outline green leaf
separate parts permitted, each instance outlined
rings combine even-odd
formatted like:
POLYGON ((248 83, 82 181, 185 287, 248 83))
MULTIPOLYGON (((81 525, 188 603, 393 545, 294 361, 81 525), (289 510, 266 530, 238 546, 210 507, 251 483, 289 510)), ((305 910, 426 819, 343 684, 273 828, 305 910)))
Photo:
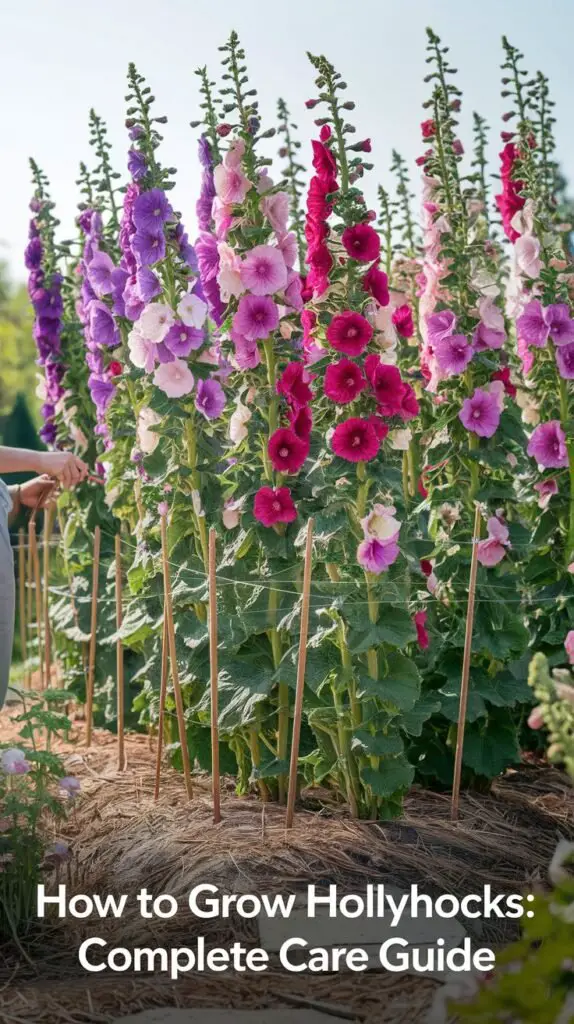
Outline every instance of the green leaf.
POLYGON ((403 753, 404 747, 403 741, 398 732, 372 734, 365 729, 356 731, 352 739, 352 749, 360 754, 366 754, 367 756, 388 757, 394 757, 403 753))
POLYGON ((395 792, 408 790, 413 781, 415 769, 403 755, 389 760, 383 761, 377 769, 367 766, 362 769, 361 774, 364 783, 370 787, 375 795, 385 798, 391 797, 395 792))
POLYGON ((520 752, 517 741, 516 731, 511 723, 505 725, 489 720, 486 725, 474 725, 466 729, 463 753, 463 762, 478 774, 490 778, 494 778, 502 772, 510 765, 517 763, 520 758, 520 752))
POLYGON ((424 723, 434 714, 440 711, 441 707, 440 701, 432 699, 431 695, 426 695, 416 702, 412 709, 404 714, 401 720, 401 728, 411 736, 420 737, 424 723))
POLYGON ((404 712, 411 711, 420 695, 421 680, 417 667, 411 659, 397 652, 391 652, 386 659, 386 675, 375 679, 361 673, 358 696, 368 695, 376 697, 385 704, 404 712))
POLYGON ((360 654, 383 643, 387 643, 398 648, 402 648, 412 641, 416 640, 416 630, 413 624, 411 617, 406 610, 400 608, 386 607, 381 621, 363 630, 357 629, 349 629, 348 643, 351 654, 360 654))

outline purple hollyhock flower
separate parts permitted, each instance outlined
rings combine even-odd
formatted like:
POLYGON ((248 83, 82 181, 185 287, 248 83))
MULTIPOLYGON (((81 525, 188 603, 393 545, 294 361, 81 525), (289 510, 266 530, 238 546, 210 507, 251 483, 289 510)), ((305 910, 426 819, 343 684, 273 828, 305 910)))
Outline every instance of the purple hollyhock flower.
POLYGON ((546 322, 542 305, 538 300, 534 300, 526 305, 522 314, 517 320, 516 325, 519 338, 529 346, 542 347, 546 344, 549 334, 549 328, 546 322))
POLYGON ((544 318, 549 328, 550 336, 556 345, 561 346, 574 342, 574 321, 570 317, 570 312, 569 307, 566 303, 550 304, 544 311, 544 318))
POLYGON ((57 430, 56 425, 52 422, 48 422, 43 425, 39 432, 40 439, 49 447, 55 443, 57 435, 57 430))
POLYGON ((132 321, 136 321, 145 307, 145 303, 140 300, 137 284, 137 275, 133 274, 127 281, 123 292, 122 299, 124 306, 124 314, 126 318, 132 321))
POLYGON ((115 393, 116 389, 114 385, 100 376, 99 375, 91 374, 88 379, 88 384, 92 399, 99 413, 103 414, 109 405, 115 393))
POLYGON ((95 300, 90 303, 89 312, 89 330, 94 342, 99 346, 103 346, 111 348, 117 346, 120 342, 119 333, 112 314, 109 308, 102 301, 95 300))
POLYGON ((112 291, 111 293, 113 302, 112 311, 116 316, 126 317, 125 304, 123 297, 123 293, 127 283, 129 276, 128 272, 119 266, 113 270, 111 277, 112 291))
POLYGON ((25 250, 24 259, 26 268, 30 270, 35 270, 39 268, 42 260, 43 252, 42 242, 39 237, 36 236, 31 238, 25 250))
POLYGON ((146 303, 150 301, 155 297, 161 293, 161 285, 156 275, 147 267, 140 267, 136 274, 136 287, 137 293, 142 302, 146 303))
POLYGON ((475 352, 480 352, 489 349, 498 350, 503 346, 506 339, 505 331, 501 331, 488 327, 481 322, 477 327, 473 335, 473 348, 475 352))
POLYGON ((140 138, 144 135, 144 130, 142 126, 137 124, 131 126, 128 133, 131 140, 134 141, 140 138))
POLYGON ((102 374, 104 370, 104 362, 102 353, 97 349, 94 351, 88 351, 86 355, 86 363, 91 372, 95 374, 102 374))
POLYGON ((531 435, 527 450, 528 455, 536 459, 538 465, 547 468, 562 468, 568 466, 568 453, 566 445, 566 437, 558 419, 538 425, 531 435))
POLYGON ((278 310, 275 303, 269 296, 248 294, 241 297, 233 322, 233 328, 236 333, 244 337, 247 341, 264 340, 278 327, 279 319, 278 310))
POLYGON ((87 266, 86 270, 88 280, 98 298, 111 293, 113 289, 112 276, 114 269, 114 263, 108 254, 102 251, 96 251, 93 257, 87 266))
POLYGON ((132 218, 137 231, 158 236, 163 235, 163 227, 172 215, 172 209, 164 191, 157 187, 147 192, 142 192, 135 200, 133 207, 132 218))
POLYGON ((464 335, 445 335, 433 343, 435 357, 440 370, 450 376, 462 373, 473 358, 473 349, 464 335))
POLYGON ((492 437, 498 428, 501 412, 496 396, 486 391, 477 388, 472 397, 465 400, 458 416, 465 428, 481 437, 492 437))
POLYGON ((84 307, 88 307, 90 302, 98 298, 92 286, 86 277, 85 277, 80 290, 80 296, 84 307))
POLYGON ((199 140, 198 149, 200 162, 203 168, 201 183, 200 196, 196 205, 196 214, 200 231, 209 231, 211 225, 213 200, 216 194, 213 176, 213 162, 209 142, 203 134, 199 140))
POLYGON ((131 239, 131 245, 139 266, 150 266, 161 260, 165 257, 166 249, 164 236, 155 234, 144 229, 138 229, 131 239))
POLYGON ((431 315, 427 317, 427 334, 428 342, 434 347, 437 342, 448 336, 452 335, 456 327, 456 318, 455 313, 447 309, 431 315))
POLYGON ((41 408, 41 415, 44 422, 53 418, 55 414, 55 406, 50 403, 44 403, 41 408))
POLYGON ((147 174, 147 165, 144 156, 142 152, 132 147, 128 152, 128 162, 127 164, 128 170, 134 181, 139 181, 147 174))
POLYGON ((388 569, 394 562, 399 554, 399 546, 395 537, 385 541, 382 541, 376 538, 369 538, 362 541, 357 550, 357 561, 367 571, 378 574, 388 569))
POLYGON ((155 345, 155 352, 158 359, 161 364, 167 364, 175 361, 176 357, 165 344, 163 341, 155 345))
POLYGON ((560 375, 563 379, 574 379, 574 343, 571 342, 555 349, 555 355, 560 375))
POLYGON ((178 244, 180 257, 194 273, 197 273, 198 267, 196 254, 191 244, 190 244, 188 235, 180 221, 176 226, 174 234, 175 239, 178 244))
POLYGON ((171 327, 164 340, 165 346, 176 356, 185 358, 189 355, 191 351, 199 349, 202 345, 205 339, 203 331, 183 324, 178 322, 171 327))
POLYGON ((61 296, 58 289, 47 289, 42 287, 34 290, 30 297, 37 316, 49 319, 60 319, 63 309, 63 305, 61 296))
POLYGON ((196 409, 200 412, 208 419, 213 419, 218 418, 225 406, 226 402, 225 394, 221 386, 218 381, 211 379, 200 380, 197 387, 197 394, 195 404, 196 409))

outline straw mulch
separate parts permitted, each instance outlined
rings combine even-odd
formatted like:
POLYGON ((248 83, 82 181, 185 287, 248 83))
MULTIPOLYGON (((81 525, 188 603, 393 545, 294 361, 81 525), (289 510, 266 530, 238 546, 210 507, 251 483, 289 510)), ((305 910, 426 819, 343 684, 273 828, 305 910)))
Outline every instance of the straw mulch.
MULTIPOLYGON (((204 935, 207 946, 226 945, 238 939, 258 946, 256 922, 245 920, 195 920, 187 909, 188 891, 199 882, 212 882, 225 892, 246 893, 305 891, 307 884, 339 884, 339 894, 364 891, 367 884, 380 882, 405 887, 417 882, 424 893, 449 892, 461 896, 490 884, 495 892, 511 893, 545 882, 547 866, 559 836, 574 838, 574 802, 566 779, 552 768, 525 766, 501 779, 490 795, 463 794, 459 824, 449 822, 449 797, 415 790, 408 798, 404 819, 386 824, 352 822, 340 807, 310 798, 298 811, 292 831, 285 832, 283 808, 233 796, 233 782, 224 783, 221 825, 212 825, 208 778, 196 778, 194 802, 187 803, 182 776, 165 768, 159 803, 153 801, 154 755, 145 736, 127 738, 128 767, 122 774, 116 770, 114 738, 97 732, 94 747, 87 752, 78 733, 69 744, 55 744, 67 758, 67 770, 82 779, 82 796, 64 829, 75 854, 71 869, 57 880, 68 882, 69 893, 128 893, 132 897, 144 886, 153 894, 171 893, 182 909, 175 919, 142 921, 135 898, 131 899, 121 920, 51 922, 25 949, 32 964, 8 948, 0 965, 0 1024, 84 1024, 113 1021, 117 1016, 156 1006, 259 1008, 292 1005, 297 996, 345 1008, 350 1016, 383 1024, 423 1024, 437 984, 431 980, 374 972, 311 977, 272 970, 260 975, 191 975, 175 984, 159 975, 84 975, 75 955, 83 936, 98 934, 112 946, 193 946, 196 936, 204 935)), ((479 944, 502 944, 516 935, 514 921, 484 922, 479 944)), ((0 720, 0 739, 5 740, 10 727, 0 720)))

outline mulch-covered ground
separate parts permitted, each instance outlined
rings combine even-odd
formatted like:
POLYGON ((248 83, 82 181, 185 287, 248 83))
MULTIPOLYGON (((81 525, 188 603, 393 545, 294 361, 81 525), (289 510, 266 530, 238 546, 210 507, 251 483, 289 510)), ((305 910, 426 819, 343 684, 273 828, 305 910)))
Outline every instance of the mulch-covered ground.
MULTIPOLYGON (((137 893, 144 886, 154 894, 171 893, 185 908, 191 887, 209 881, 227 892, 291 892, 315 884, 337 883, 341 892, 362 892, 370 881, 406 887, 417 882, 424 892, 464 895, 489 883, 496 892, 514 892, 545 883, 547 867, 559 837, 574 837, 574 799, 566 779, 552 768, 526 765, 499 780, 489 795, 463 794, 459 823, 449 822, 449 796, 414 790, 407 800, 404 819, 386 824, 351 822, 342 808, 313 799, 297 811, 293 830, 286 832, 283 808, 233 796, 233 781, 224 782, 221 823, 213 826, 208 778, 197 776, 193 802, 188 802, 181 775, 164 767, 159 802, 153 800, 155 752, 146 736, 127 737, 127 770, 118 773, 115 738, 108 733, 96 732, 91 750, 84 747, 82 723, 78 723, 68 743, 57 741, 53 747, 65 757, 68 772, 80 778, 83 792, 66 824, 47 838, 67 840, 73 851, 73 861, 57 879, 68 883, 70 893, 137 893)), ((262 975, 190 976, 174 984, 161 975, 85 975, 77 961, 76 949, 84 936, 98 934, 112 945, 193 946, 194 936, 204 935, 208 945, 225 945, 238 938, 257 946, 257 929, 254 921, 199 921, 184 912, 171 919, 142 922, 136 902, 121 919, 98 922, 56 921, 33 934, 25 947, 25 956, 9 945, 0 951, 0 1024, 84 1024, 113 1021, 118 1015, 155 1006, 228 1006, 248 1008, 295 1005, 301 999, 345 1009, 349 1016, 382 1024, 422 1024, 437 986, 434 981, 372 971, 362 975, 300 976, 273 969, 262 975)), ((483 925, 481 944, 503 944, 515 935, 515 923, 499 921, 483 925)), ((7 710, 0 715, 0 742, 16 742, 17 730, 7 710)))

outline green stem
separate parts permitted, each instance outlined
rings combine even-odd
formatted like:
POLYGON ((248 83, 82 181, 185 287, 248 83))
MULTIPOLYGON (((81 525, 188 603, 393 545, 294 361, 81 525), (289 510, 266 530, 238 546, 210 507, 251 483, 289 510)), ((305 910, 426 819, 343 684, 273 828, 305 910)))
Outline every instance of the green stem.
POLYGON ((346 729, 344 720, 345 710, 335 684, 332 688, 334 705, 337 717, 337 730, 340 756, 343 763, 349 807, 353 818, 359 818, 359 810, 361 802, 361 790, 357 764, 352 749, 350 731, 346 729))
MULTIPOLYGON (((261 758, 258 732, 256 726, 249 727, 249 745, 252 763, 254 770, 260 769, 261 758)), ((266 784, 263 779, 258 779, 257 783, 260 795, 263 802, 268 802, 269 796, 269 792, 266 784)))

